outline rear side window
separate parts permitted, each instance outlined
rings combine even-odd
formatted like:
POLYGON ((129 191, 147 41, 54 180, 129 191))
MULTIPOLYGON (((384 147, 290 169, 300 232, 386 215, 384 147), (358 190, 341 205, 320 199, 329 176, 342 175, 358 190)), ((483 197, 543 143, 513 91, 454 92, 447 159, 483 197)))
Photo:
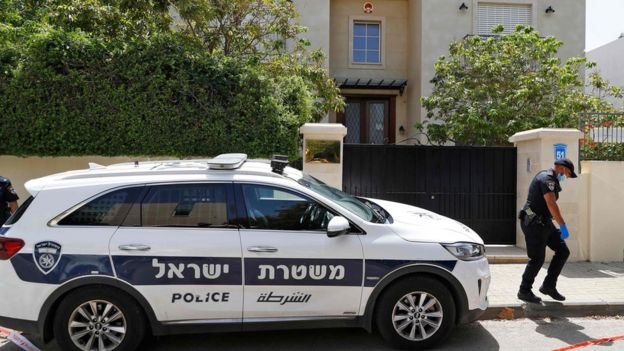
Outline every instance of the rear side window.
POLYGON ((182 184, 178 185, 153 186, 141 204, 141 217, 142 227, 210 227, 219 228, 228 227, 227 188, 225 184, 182 184))
POLYGON ((120 225, 126 216, 130 208, 142 191, 143 187, 135 187, 116 190, 102 195, 82 206, 58 222, 59 225, 76 226, 116 226, 120 225))
POLYGON ((22 205, 18 207, 14 214, 10 216, 4 224, 7 225, 11 225, 19 221, 19 220, 23 215, 26 211, 34 199, 34 197, 30 196, 22 205))

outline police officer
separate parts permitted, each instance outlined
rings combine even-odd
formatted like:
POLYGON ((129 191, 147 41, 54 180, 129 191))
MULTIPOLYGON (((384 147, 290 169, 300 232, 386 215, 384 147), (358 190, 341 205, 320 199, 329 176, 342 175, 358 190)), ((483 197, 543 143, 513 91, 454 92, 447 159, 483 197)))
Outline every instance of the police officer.
POLYGON ((9 179, 4 177, 0 176, 0 225, 4 223, 10 216, 13 213, 17 210, 18 206, 17 200, 19 199, 9 179))
POLYGON ((570 234, 556 202, 561 191, 561 183, 567 178, 576 178, 573 163, 568 159, 556 160, 553 168, 539 172, 532 181, 529 187, 527 202, 520 212, 521 228, 525 236, 527 251, 529 260, 522 278, 522 282, 517 296, 521 300, 532 303, 540 303, 541 299, 532 292, 532 285, 545 260, 545 249, 547 245, 555 254, 549 266, 546 278, 539 290, 542 294, 547 295, 558 301, 564 301, 565 297, 558 292, 556 288, 557 279, 570 253, 565 240, 570 234), (552 221, 553 217, 559 226, 559 230, 555 227, 552 221))

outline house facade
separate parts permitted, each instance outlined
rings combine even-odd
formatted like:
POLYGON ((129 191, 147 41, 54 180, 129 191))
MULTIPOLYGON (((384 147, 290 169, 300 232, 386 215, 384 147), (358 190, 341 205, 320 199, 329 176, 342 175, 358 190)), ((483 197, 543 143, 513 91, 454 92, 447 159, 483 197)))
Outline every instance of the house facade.
POLYGON ((439 57, 447 53, 449 44, 468 35, 488 35, 495 24, 503 24, 507 31, 513 30, 517 24, 531 25, 544 36, 554 36, 565 43, 558 54, 563 58, 584 55, 585 41, 585 0, 401 0, 293 0, 301 15, 300 23, 309 29, 304 36, 311 41, 312 47, 322 49, 327 55, 327 68, 339 86, 347 104, 344 113, 328 114, 327 121, 343 123, 348 129, 346 143, 415 143, 422 138, 414 127, 416 123, 424 121, 426 114, 420 103, 421 97, 429 95, 433 87, 430 82, 434 75, 434 64, 439 57))

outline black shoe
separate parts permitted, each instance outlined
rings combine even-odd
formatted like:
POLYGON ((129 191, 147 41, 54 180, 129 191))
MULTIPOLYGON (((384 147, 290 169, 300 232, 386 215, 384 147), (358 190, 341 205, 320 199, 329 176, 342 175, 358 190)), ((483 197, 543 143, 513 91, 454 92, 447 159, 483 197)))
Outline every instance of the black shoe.
POLYGON ((561 295, 554 287, 550 288, 551 287, 546 287, 542 285, 539 289, 539 290, 542 294, 547 295, 558 301, 565 301, 565 296, 561 295))
POLYGON ((542 300, 531 291, 530 290, 527 292, 523 291, 519 291, 517 295, 518 299, 530 303, 540 304, 542 300))

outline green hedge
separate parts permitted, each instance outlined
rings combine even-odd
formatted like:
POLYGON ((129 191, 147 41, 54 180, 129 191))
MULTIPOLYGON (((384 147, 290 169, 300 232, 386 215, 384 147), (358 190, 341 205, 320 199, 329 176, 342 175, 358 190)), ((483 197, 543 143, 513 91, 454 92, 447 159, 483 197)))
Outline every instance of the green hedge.
POLYGON ((260 66, 229 58, 212 57, 173 34, 156 36, 146 41, 125 43, 117 46, 102 42, 83 33, 50 30, 34 36, 19 55, 14 48, 0 48, 0 58, 4 65, 0 71, 0 116, 2 123, 0 130, 0 154, 29 155, 214 155, 225 152, 244 152, 253 157, 266 157, 274 153, 297 154, 299 144, 298 127, 311 119, 312 99, 302 79, 296 76, 286 76, 275 79, 267 78, 260 66))
POLYGON ((581 141, 581 149, 580 149, 583 160, 593 160, 616 161, 624 161, 624 143, 605 143, 585 142, 581 141))

